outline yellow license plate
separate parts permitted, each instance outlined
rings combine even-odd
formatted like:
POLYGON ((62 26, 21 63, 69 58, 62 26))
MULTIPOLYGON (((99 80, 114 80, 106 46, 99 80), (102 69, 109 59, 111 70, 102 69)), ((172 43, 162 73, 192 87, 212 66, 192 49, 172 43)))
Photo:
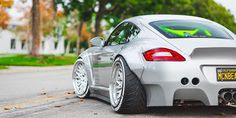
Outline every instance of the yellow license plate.
POLYGON ((218 68, 216 69, 217 73, 217 81, 236 81, 236 68, 218 68))

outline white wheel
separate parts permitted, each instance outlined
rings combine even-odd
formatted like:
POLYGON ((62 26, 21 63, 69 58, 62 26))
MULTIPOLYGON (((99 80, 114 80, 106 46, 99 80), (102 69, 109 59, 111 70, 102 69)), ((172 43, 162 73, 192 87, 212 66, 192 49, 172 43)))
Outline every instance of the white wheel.
POLYGON ((122 95, 124 94, 124 84, 125 86, 124 82, 125 82, 124 80, 125 74, 122 64, 123 63, 117 62, 115 63, 114 64, 112 74, 112 83, 110 85, 111 90, 110 91, 110 97, 112 106, 114 106, 115 107, 115 111, 117 111, 117 109, 116 108, 119 108, 121 104, 119 103, 122 101, 123 97, 122 95))
POLYGON ((80 98, 83 98, 88 96, 89 87, 88 84, 88 78, 86 69, 84 63, 80 60, 79 60, 75 63, 73 71, 73 84, 76 95, 80 98))

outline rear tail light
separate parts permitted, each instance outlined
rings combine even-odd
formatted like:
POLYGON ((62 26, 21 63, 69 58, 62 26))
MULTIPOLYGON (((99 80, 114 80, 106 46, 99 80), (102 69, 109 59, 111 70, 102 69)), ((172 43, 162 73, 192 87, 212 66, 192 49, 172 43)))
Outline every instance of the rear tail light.
POLYGON ((185 58, 181 55, 175 51, 174 51, 170 49, 164 48, 159 48, 150 50, 147 51, 143 54, 145 59, 148 61, 185 61, 185 58))

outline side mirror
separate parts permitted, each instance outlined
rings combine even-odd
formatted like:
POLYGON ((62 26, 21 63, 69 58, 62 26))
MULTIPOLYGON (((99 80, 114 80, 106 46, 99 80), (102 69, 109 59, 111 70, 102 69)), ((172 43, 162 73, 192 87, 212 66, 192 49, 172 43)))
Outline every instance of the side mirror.
POLYGON ((95 46, 96 47, 102 47, 104 43, 103 38, 101 37, 95 37, 91 39, 90 42, 93 47, 95 46))

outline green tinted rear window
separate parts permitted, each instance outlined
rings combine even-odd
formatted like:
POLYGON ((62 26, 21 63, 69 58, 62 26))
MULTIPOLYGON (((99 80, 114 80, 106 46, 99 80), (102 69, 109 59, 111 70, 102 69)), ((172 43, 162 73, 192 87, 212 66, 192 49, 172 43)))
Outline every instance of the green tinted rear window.
POLYGON ((221 27, 212 23, 208 22, 196 21, 178 20, 166 20, 164 21, 156 21, 149 23, 149 24, 157 30, 168 38, 219 38, 228 39, 232 39, 232 37, 221 27))

